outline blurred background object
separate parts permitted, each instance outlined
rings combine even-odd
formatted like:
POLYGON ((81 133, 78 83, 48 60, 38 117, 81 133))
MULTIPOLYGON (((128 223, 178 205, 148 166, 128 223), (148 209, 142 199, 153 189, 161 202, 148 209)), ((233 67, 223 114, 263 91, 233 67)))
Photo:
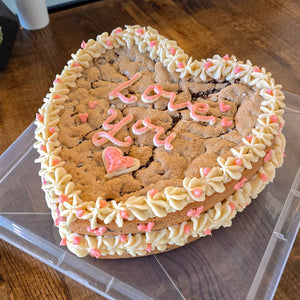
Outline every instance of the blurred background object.
POLYGON ((15 0, 16 7, 17 13, 20 23, 20 25, 24 28, 28 30, 37 30, 43 28, 47 26, 49 22, 49 17, 46 2, 45 0, 15 0))
POLYGON ((18 29, 18 20, 16 16, 10 11, 4 3, 0 0, 0 70, 3 70, 6 66, 8 60, 11 54, 11 53, 18 29))

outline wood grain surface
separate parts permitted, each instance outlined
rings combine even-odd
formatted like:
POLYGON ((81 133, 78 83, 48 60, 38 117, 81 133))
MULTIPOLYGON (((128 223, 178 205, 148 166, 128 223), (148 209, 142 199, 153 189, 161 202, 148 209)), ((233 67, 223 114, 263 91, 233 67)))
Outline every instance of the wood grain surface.
MULTIPOLYGON (((299 57, 300 41, 300 2, 296 0, 244 1, 231 0, 181 1, 172 0, 160 1, 121 1, 105 0, 68 9, 50 14, 50 23, 46 28, 36 31, 20 30, 7 68, 0 73, 0 153, 4 152, 7 148, 24 130, 34 120, 36 111, 43 104, 43 99, 55 77, 60 72, 72 53, 78 49, 82 40, 93 38, 104 31, 110 32, 113 28, 127 24, 149 25, 160 30, 161 34, 175 40, 191 56, 196 59, 210 57, 217 53, 221 55, 234 54, 241 60, 250 59, 255 65, 266 66, 278 83, 283 84, 283 89, 296 94, 300 94, 300 61, 299 57)), ((104 299, 98 295, 5 242, 0 240, 0 299, 104 299)), ((300 299, 300 235, 298 234, 274 299, 300 299)))

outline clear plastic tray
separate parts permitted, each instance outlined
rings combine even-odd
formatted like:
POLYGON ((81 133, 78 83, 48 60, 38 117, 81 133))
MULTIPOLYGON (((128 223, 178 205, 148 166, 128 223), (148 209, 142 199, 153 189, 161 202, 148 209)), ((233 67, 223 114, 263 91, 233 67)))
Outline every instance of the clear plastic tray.
POLYGON ((300 191, 300 137, 300 97, 286 92, 286 102, 287 106, 285 116, 286 124, 284 132, 287 139, 286 156, 283 168, 278 169, 276 178, 243 213, 237 215, 231 228, 222 228, 213 232, 213 236, 202 238, 190 244, 167 253, 142 258, 115 260, 98 260, 91 257, 78 258, 63 247, 58 246, 60 241, 57 228, 53 227, 53 221, 45 202, 38 173, 39 166, 34 163, 37 153, 32 147, 35 126, 32 124, 0 158, 0 237, 6 241, 98 293, 110 299, 200 299, 267 299, 271 298, 274 294, 299 227, 300 213, 299 209, 300 191))

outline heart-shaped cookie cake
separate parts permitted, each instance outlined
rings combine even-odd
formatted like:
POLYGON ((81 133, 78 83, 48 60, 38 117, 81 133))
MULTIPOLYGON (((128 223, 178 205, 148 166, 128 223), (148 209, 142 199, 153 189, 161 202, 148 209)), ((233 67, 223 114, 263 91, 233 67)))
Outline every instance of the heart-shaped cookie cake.
POLYGON ((166 251, 183 245, 203 236, 210 235, 213 230, 223 226, 230 226, 237 212, 241 212, 275 176, 275 169, 283 164, 285 140, 281 132, 283 124, 284 95, 264 68, 241 62, 233 56, 218 56, 198 61, 188 57, 175 41, 169 40, 150 27, 144 28, 137 25, 114 29, 111 34, 103 33, 94 40, 82 42, 81 47, 56 78, 37 115, 35 136, 37 140, 35 146, 40 156, 36 161, 41 163, 40 175, 47 202, 61 237, 61 245, 66 246, 78 256, 91 255, 98 258, 117 258, 148 255, 166 251))

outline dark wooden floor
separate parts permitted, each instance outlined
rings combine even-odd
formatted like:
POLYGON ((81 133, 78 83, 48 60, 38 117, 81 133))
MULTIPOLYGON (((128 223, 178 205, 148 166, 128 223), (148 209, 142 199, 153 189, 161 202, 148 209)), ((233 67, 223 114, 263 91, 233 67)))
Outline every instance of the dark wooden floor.
MULTIPOLYGON (((113 28, 127 24, 149 25, 156 28, 168 38, 177 40, 180 46, 191 56, 198 59, 209 57, 217 53, 221 55, 234 54, 241 60, 249 59, 255 64, 266 67, 273 75, 277 82, 283 84, 283 89, 300 95, 300 61, 299 57, 300 41, 300 2, 296 0, 245 1, 239 0, 173 1, 169 0, 163 1, 113 1, 105 0, 50 14, 50 24, 44 29, 37 31, 19 31, 11 59, 6 69, 0 73, 0 154, 4 151, 24 130, 34 119, 36 110, 42 105, 42 100, 57 73, 60 73, 71 53, 78 49, 82 40, 93 38, 104 31, 110 32, 113 28)), ((102 299, 100 296, 4 242, 0 240, 0 299, 102 299)), ((275 299, 300 299, 300 238, 299 233, 297 238, 275 296, 275 299)))

